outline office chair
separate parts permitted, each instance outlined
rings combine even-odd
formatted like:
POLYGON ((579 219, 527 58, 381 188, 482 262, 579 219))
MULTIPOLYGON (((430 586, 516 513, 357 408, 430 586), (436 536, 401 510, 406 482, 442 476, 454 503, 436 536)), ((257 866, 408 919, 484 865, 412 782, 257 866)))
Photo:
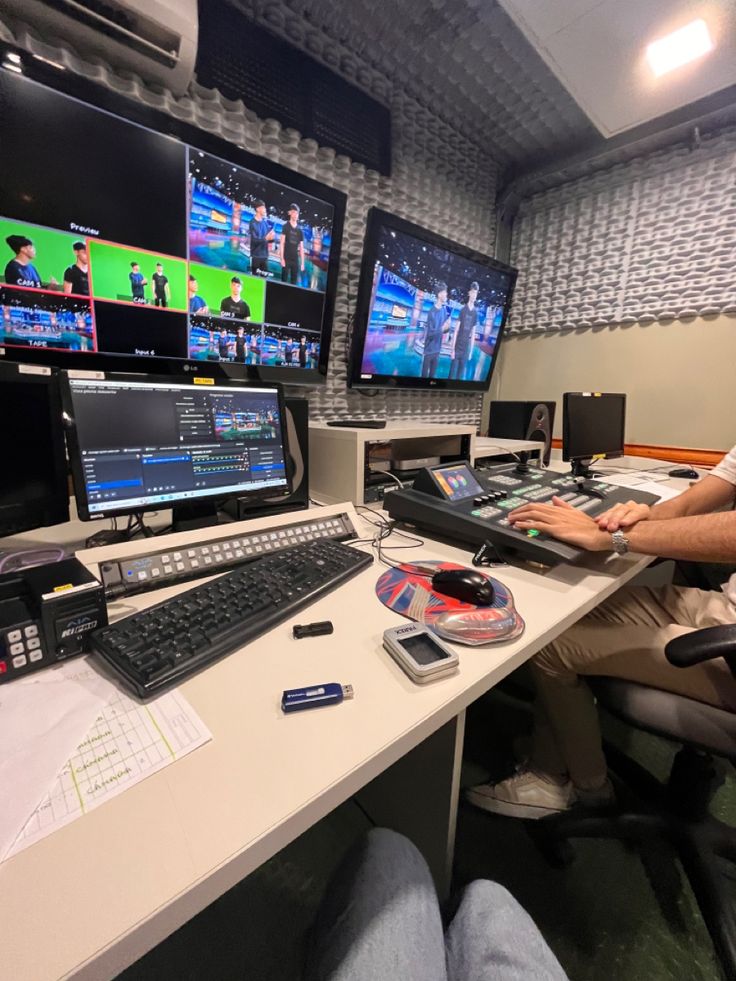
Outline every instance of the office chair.
MULTIPOLYGON (((736 878, 736 830, 709 814, 709 804, 723 780, 714 761, 715 756, 736 766, 736 714, 678 695, 615 678, 591 677, 586 679, 601 706, 634 727, 682 744, 676 755, 666 786, 626 755, 611 747, 606 749, 611 772, 630 788, 643 805, 641 810, 572 811, 535 822, 539 845, 551 861, 566 863, 572 858, 567 839, 578 837, 609 838, 638 843, 664 838, 676 848, 727 978, 736 978, 736 903, 729 893, 728 874, 736 878)), ((722 656, 736 680, 736 624, 702 629, 669 641, 664 652, 671 665, 683 668, 722 656)))

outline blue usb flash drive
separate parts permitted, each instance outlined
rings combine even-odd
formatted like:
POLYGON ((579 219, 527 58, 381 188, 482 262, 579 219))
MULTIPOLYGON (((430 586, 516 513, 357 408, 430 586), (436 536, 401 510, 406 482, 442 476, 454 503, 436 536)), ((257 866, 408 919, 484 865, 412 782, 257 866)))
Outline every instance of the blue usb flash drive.
POLYGON ((337 704, 346 699, 353 698, 354 693, 352 685, 344 685, 337 683, 329 683, 298 689, 283 691, 281 703, 282 710, 286 713, 305 709, 337 704))

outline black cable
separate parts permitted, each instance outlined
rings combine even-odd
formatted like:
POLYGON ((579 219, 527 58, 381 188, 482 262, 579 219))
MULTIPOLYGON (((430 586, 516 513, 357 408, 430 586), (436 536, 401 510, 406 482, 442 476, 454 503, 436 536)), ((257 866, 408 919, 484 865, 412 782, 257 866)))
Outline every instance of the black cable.
POLYGON ((350 253, 347 249, 344 254, 346 266, 346 296, 348 312, 345 337, 344 357, 347 365, 350 366, 350 358, 352 338, 355 318, 355 310, 351 294, 352 274, 350 259, 350 253))
POLYGON ((402 569, 423 577, 431 578, 435 573, 412 563, 395 563, 391 561, 384 555, 384 551, 403 550, 421 547, 425 544, 424 540, 396 529, 396 523, 386 518, 363 505, 355 505, 356 510, 367 512, 371 517, 363 516, 363 520, 377 528, 377 533, 371 541, 365 540, 365 544, 370 543, 376 552, 378 561, 389 568, 396 569, 402 569), (410 544, 386 546, 382 543, 392 535, 406 540, 410 544))
MULTIPOLYGON (((356 312, 351 293, 351 286, 353 279, 350 261, 350 254, 348 250, 345 252, 346 270, 346 296, 348 309, 348 313, 344 345, 344 356, 349 372, 351 364, 351 354, 356 312)), ((381 389, 366 389, 356 388, 355 390, 359 396, 373 398, 380 394, 381 389)))
POLYGON ((368 813, 365 809, 355 797, 350 800, 362 814, 370 824, 373 828, 377 826, 375 821, 368 813))

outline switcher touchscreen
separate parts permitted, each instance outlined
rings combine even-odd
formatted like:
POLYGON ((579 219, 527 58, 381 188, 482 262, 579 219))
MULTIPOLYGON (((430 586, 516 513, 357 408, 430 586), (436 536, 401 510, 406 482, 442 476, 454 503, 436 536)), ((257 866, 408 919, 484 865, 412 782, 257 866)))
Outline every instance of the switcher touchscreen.
POLYGON ((447 500, 458 501, 484 492, 477 480, 466 464, 458 464, 432 470, 432 474, 447 500))

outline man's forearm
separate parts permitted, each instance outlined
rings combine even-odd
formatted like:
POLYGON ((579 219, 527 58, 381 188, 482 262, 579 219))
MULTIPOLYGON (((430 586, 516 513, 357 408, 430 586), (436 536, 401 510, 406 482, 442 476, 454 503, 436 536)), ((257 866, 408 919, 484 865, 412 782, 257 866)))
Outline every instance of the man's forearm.
POLYGON ((676 559, 710 562, 736 562, 736 512, 731 512, 681 517, 664 520, 652 519, 640 522, 624 532, 629 541, 629 549, 640 553, 676 559))
POLYGON ((718 477, 708 475, 695 485, 676 497, 652 507, 651 520, 662 520, 690 516, 706 514, 733 503, 736 490, 732 485, 718 477))

